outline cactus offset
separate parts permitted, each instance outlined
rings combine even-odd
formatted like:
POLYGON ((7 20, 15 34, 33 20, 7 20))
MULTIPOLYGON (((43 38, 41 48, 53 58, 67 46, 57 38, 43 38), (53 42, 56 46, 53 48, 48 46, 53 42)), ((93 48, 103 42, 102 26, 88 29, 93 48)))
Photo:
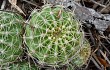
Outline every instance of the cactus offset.
MULTIPOLYGON (((82 31, 81 33, 79 26, 81 25, 74 19, 73 18, 74 14, 70 13, 72 12, 65 11, 63 7, 58 5, 58 6, 53 7, 50 5, 45 5, 42 9, 42 10, 38 12, 39 11, 34 11, 31 16, 32 18, 30 20, 29 25, 26 26, 26 29, 25 36, 23 37, 28 47, 28 52, 31 57, 34 57, 38 59, 38 63, 45 66, 45 65, 54 67, 57 66, 61 66, 67 64, 71 61, 74 60, 74 62, 77 64, 79 62, 81 62, 77 59, 75 58, 73 58, 78 56, 79 59, 81 57, 81 59, 84 60, 84 58, 88 59, 87 58, 89 57, 83 57, 83 56, 80 55, 79 50, 80 50, 85 47, 88 48, 90 48, 89 44, 83 40, 84 35, 82 31), (73 55, 75 55, 78 50, 79 51, 78 54, 75 56, 73 55), (75 62, 75 61, 79 61, 77 62, 75 62), (86 47, 85 45, 86 43, 86 47)), ((78 66, 82 65, 82 64, 86 61, 83 61, 83 63, 79 63, 78 66)), ((91 53, 90 52, 90 50, 86 50, 87 53, 91 53)), ((90 56, 88 54, 86 55, 90 56)))
POLYGON ((10 63, 16 60, 21 54, 22 53, 21 46, 22 40, 21 42, 20 34, 22 27, 20 21, 22 21, 22 17, 16 14, 7 12, 1 12, 0 10, 0 65, 4 65, 5 64, 10 63))

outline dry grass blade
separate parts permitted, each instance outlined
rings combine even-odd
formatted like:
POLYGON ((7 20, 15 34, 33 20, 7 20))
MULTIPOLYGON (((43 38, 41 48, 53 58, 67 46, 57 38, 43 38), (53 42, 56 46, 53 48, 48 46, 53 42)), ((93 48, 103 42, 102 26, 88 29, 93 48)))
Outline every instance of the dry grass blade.
MULTIPOLYGON (((93 54, 94 59, 95 59, 97 64, 101 66, 102 64, 101 63, 95 54, 93 54)), ((96 65, 96 64, 95 63, 95 65, 96 65)))
MULTIPOLYGON (((100 50, 99 50, 102 55, 108 62, 110 65, 110 61, 109 60, 104 53, 100 50)), ((107 64, 107 66, 108 66, 108 65, 107 64)))
POLYGON ((27 3, 39 8, 40 8, 39 4, 32 1, 22 0, 26 2, 27 2, 27 3))
POLYGON ((93 57, 91 59, 97 68, 101 70, 102 69, 93 57))
POLYGON ((1 6, 1 10, 3 10, 4 9, 6 4, 6 0, 3 0, 3 2, 1 6))
POLYGON ((110 10, 110 2, 107 6, 100 11, 102 13, 106 11, 107 12, 109 12, 110 10))
POLYGON ((26 16, 24 12, 15 4, 17 4, 17 0, 8 0, 9 2, 12 6, 13 7, 19 11, 21 13, 26 16))
POLYGON ((100 6, 105 8, 106 6, 99 3, 93 0, 90 1, 100 6))

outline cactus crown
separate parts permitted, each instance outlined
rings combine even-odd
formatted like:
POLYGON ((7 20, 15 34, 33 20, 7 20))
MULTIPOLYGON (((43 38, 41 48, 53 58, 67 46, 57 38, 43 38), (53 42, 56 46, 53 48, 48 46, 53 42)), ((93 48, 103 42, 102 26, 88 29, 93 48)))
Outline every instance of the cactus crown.
POLYGON ((1 12, 0 10, 0 65, 6 64, 12 62, 17 59, 19 55, 20 55, 22 50, 21 49, 21 41, 20 34, 22 27, 19 21, 23 20, 22 19, 22 17, 16 14, 7 12, 1 12))
MULTIPOLYGON (((36 11, 35 9, 31 16, 33 18, 31 18, 28 26, 26 26, 26 30, 24 39, 28 47, 28 51, 30 56, 38 59, 38 63, 42 65, 54 66, 58 66, 70 63, 71 57, 74 62, 78 63, 77 61, 80 61, 76 58, 72 58, 81 47, 84 47, 89 48, 89 47, 88 43, 83 42, 83 38, 84 36, 82 31, 81 33, 79 29, 80 24, 74 19, 73 18, 73 14, 67 11, 66 12, 62 6, 56 6, 52 7, 51 5, 45 5, 42 9, 41 11, 36 11)), ((80 55, 79 51, 77 55, 80 58, 81 55, 80 55)), ((90 50, 85 51, 88 52, 90 52, 90 50)), ((81 63, 79 63, 79 65, 83 64, 81 63)), ((84 57, 81 58, 82 60, 84 57)))

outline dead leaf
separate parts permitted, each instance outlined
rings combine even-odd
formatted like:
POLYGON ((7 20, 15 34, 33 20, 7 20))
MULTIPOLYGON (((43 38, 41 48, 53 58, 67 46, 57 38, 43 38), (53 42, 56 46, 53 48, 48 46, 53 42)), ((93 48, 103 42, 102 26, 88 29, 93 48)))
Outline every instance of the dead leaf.
POLYGON ((104 67, 108 65, 107 64, 105 60, 100 57, 97 57, 100 62, 104 67))
POLYGON ((100 57, 97 57, 101 64, 106 68, 106 67, 110 66, 110 64, 107 63, 107 61, 100 57))

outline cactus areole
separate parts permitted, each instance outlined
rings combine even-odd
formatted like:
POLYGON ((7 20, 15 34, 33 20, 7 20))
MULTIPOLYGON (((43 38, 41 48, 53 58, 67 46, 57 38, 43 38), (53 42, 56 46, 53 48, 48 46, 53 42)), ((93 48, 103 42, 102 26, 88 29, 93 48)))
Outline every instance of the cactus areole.
POLYGON ((0 65, 2 65, 13 62, 20 56, 22 52, 21 48, 21 44, 22 42, 21 41, 20 34, 22 27, 19 21, 23 20, 22 19, 22 17, 18 15, 13 13, 5 12, 0 11, 0 65))
POLYGON ((28 47, 28 52, 30 57, 36 58, 38 59, 38 63, 45 66, 45 65, 54 67, 61 66, 67 64, 71 61, 72 61, 80 66, 81 65, 85 62, 83 60, 87 59, 89 55, 87 54, 86 55, 86 57, 81 56, 80 51, 81 49, 85 48, 87 49, 86 52, 87 53, 91 52, 90 51, 89 44, 86 42, 84 42, 84 36, 83 31, 82 33, 79 27, 81 25, 74 19, 73 18, 74 14, 70 13, 72 12, 65 11, 63 7, 58 5, 53 7, 50 5, 44 5, 41 11, 38 11, 34 10, 31 15, 32 18, 30 20, 29 25, 26 26, 26 29, 25 36, 23 37, 28 47), (77 58, 73 58, 77 56, 79 57, 77 58), (82 62, 79 61, 81 58, 82 62))

